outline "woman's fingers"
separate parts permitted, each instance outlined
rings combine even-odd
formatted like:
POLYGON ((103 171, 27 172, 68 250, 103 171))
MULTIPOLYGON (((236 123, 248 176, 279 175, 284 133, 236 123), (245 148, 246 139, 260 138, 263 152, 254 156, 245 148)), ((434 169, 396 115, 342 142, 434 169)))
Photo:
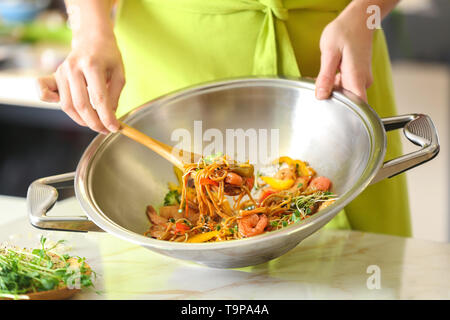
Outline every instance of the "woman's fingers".
POLYGON ((116 132, 119 128, 119 123, 116 117, 114 112, 116 107, 117 101, 113 101, 112 96, 109 91, 107 87, 107 78, 106 73, 102 71, 95 67, 91 67, 85 71, 85 75, 87 83, 89 95, 91 101, 94 106, 101 121, 104 127, 105 127, 112 132, 116 132))
POLYGON ((340 72, 336 74, 334 83, 334 87, 337 88, 341 88, 342 86, 342 79, 341 74, 340 72))
POLYGON ((359 62, 350 54, 345 55, 341 67, 341 83, 343 88, 350 91, 362 99, 367 102, 367 98, 366 89, 370 84, 371 72, 363 67, 366 63, 359 62))
POLYGON ((97 66, 91 66, 84 74, 81 69, 75 68, 70 68, 64 63, 57 71, 54 76, 41 77, 38 82, 42 100, 56 102, 60 100, 62 109, 66 113, 79 124, 83 126, 88 126, 93 130, 106 134, 110 131, 114 132, 118 130, 120 125, 115 115, 116 110, 121 91, 124 85, 124 81, 122 69, 118 68, 112 75, 108 85, 106 73, 101 71, 97 66))
POLYGON ((86 81, 81 71, 77 70, 68 71, 69 79, 69 85, 73 103, 75 109, 79 115, 83 120, 92 130, 106 134, 109 133, 105 127, 100 120, 99 117, 90 102, 88 91, 86 85, 86 81))
POLYGON ((66 78, 62 73, 60 69, 58 69, 54 77, 56 85, 57 83, 57 88, 60 101, 61 109, 78 124, 82 126, 86 126, 86 124, 77 112, 74 107, 72 101, 72 97, 70 91, 69 84, 66 78))
POLYGON ((366 102, 367 102, 367 96, 366 92, 365 81, 362 75, 358 75, 357 73, 353 73, 348 75, 343 76, 342 85, 343 88, 350 91, 359 97, 366 102))
POLYGON ((38 78, 38 86, 39 90, 40 100, 47 102, 59 102, 60 99, 57 85, 56 80, 53 75, 49 75, 51 76, 46 76, 38 78))
POLYGON ((358 96, 367 103, 367 95, 366 90, 371 84, 373 80, 372 78, 371 65, 371 54, 360 48, 350 46, 343 51, 342 63, 340 67, 342 87, 358 96))
POLYGON ((55 102, 60 98, 63 110, 79 124, 86 125, 94 130, 105 134, 118 129, 119 124, 115 116, 115 111, 123 84, 123 61, 113 33, 112 30, 103 29, 99 32, 93 32, 87 28, 85 34, 80 32, 72 41, 72 49, 55 74, 56 82, 50 76, 39 79, 39 87, 42 100, 55 102), (59 97, 57 93, 59 89, 59 97))
POLYGON ((118 68, 113 71, 109 85, 108 91, 109 91, 112 110, 113 110, 114 113, 117 109, 120 95, 125 84, 125 82, 124 73, 122 68, 118 68))
POLYGON ((339 66, 341 58, 341 53, 337 50, 328 49, 322 50, 321 57, 321 62, 320 71, 318 76, 316 80, 316 90, 315 94, 318 99, 327 99, 330 95, 332 91, 335 82, 336 72, 339 66))

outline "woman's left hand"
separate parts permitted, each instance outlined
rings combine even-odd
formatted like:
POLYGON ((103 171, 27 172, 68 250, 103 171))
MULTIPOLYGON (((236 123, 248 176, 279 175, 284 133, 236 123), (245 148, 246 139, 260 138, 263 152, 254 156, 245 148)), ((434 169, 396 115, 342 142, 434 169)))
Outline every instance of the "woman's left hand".
POLYGON ((320 39, 321 61, 321 65, 319 74, 316 80, 316 97, 319 99, 327 99, 330 95, 334 86, 343 88, 352 92, 367 102, 367 97, 366 90, 373 82, 371 67, 372 48, 373 30, 369 29, 366 24, 366 15, 359 13, 351 12, 351 7, 350 10, 344 10, 337 18, 327 25, 322 34, 320 39))

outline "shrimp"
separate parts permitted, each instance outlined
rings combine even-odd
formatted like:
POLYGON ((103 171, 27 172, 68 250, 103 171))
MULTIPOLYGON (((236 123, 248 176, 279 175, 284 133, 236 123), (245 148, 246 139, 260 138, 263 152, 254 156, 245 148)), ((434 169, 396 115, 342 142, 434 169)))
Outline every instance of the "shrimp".
POLYGON ((296 176, 295 171, 291 168, 282 168, 284 169, 280 169, 274 176, 274 178, 282 180, 290 180, 288 179, 296 180, 297 177, 296 176))
POLYGON ((266 215, 264 214, 259 215, 257 214, 253 214, 244 217, 239 220, 238 223, 239 232, 244 236, 246 237, 250 237, 263 233, 265 228, 266 227, 268 223, 268 219, 266 215))
MULTIPOLYGON (((149 229, 149 233, 152 237, 159 238, 165 234, 170 219, 178 220, 184 218, 184 213, 179 212, 179 206, 165 206, 161 207, 158 214, 154 208, 150 204, 147 208, 147 215, 149 219, 152 224, 151 228, 149 229)), ((185 219, 189 220, 192 224, 196 224, 198 220, 199 216, 199 212, 191 212, 191 214, 185 219)), ((170 228, 174 230, 174 227, 170 228)))
POLYGON ((307 187, 310 179, 310 177, 302 176, 304 177, 298 177, 295 181, 293 185, 288 191, 294 193, 297 191, 303 192, 307 187))
POLYGON ((164 217, 159 216, 153 206, 149 205, 147 206, 147 210, 146 212, 147 216, 152 223, 156 225, 163 225, 167 223, 168 219, 164 217))
POLYGON ((321 204, 318 209, 317 211, 319 211, 323 209, 324 209, 329 206, 335 202, 335 199, 332 199, 328 200, 322 203, 321 204))
POLYGON ((183 218, 184 215, 183 212, 179 212, 179 208, 176 204, 175 206, 164 206, 159 209, 159 216, 167 219, 171 219, 172 218, 176 220, 183 218))
POLYGON ((225 179, 225 183, 231 184, 232 185, 241 186, 244 182, 243 178, 239 175, 235 173, 229 171, 225 179))
POLYGON ((327 178, 322 176, 318 176, 320 177, 313 178, 310 183, 307 191, 313 191, 311 192, 320 191, 327 191, 329 190, 331 186, 331 182, 330 179, 327 178))

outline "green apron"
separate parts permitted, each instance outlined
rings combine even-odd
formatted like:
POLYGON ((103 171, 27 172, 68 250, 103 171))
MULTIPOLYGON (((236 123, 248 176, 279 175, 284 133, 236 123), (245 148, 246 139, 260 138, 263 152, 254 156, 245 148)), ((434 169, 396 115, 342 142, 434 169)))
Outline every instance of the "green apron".
MULTIPOLYGON (((118 116, 154 98, 172 91, 203 82, 225 78, 254 75, 276 75, 316 77, 320 67, 319 39, 323 28, 336 17, 350 1, 345 0, 133 0, 121 1, 117 14, 115 30, 124 61, 127 81, 119 102, 118 116)), ((405 236, 411 236, 410 219, 405 177, 401 175, 370 186, 326 226, 332 228, 350 228, 365 231, 405 236)), ((372 66, 374 82, 367 92, 369 103, 381 117, 391 116, 396 114, 391 75, 391 68, 383 31, 378 29, 374 34, 372 66)), ((401 142, 398 132, 389 132, 388 140, 387 160, 401 154, 401 142)))

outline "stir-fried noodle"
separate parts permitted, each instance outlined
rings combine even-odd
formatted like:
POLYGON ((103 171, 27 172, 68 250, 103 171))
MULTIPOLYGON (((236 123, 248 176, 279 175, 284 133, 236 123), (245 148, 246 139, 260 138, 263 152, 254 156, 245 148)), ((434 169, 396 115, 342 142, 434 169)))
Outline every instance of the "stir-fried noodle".
POLYGON ((182 242, 207 242, 231 240, 254 236, 262 233, 276 230, 305 219, 334 202, 336 198, 330 191, 331 181, 325 177, 316 177, 315 171, 304 162, 286 157, 280 158, 276 164, 278 171, 271 177, 258 174, 255 179, 252 166, 247 163, 237 163, 227 159, 224 155, 211 159, 202 159, 197 163, 185 165, 183 172, 176 170, 180 185, 169 184, 169 191, 158 214, 152 206, 146 207, 151 226, 145 235, 162 240, 182 242))

